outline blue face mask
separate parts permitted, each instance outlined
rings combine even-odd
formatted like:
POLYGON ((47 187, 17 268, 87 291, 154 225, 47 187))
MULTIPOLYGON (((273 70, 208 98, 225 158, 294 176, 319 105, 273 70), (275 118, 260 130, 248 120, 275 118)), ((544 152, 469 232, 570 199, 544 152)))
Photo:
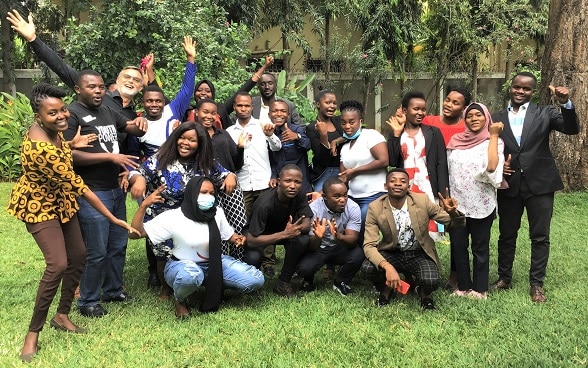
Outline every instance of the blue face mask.
POLYGON ((210 209, 214 206, 215 201, 215 197, 213 195, 207 194, 199 194, 197 201, 199 209, 203 211, 206 211, 210 209))
POLYGON ((346 139, 350 140, 354 140, 358 138, 361 133, 361 128, 357 130, 356 133, 351 136, 350 136, 345 133, 343 133, 343 137, 346 139))

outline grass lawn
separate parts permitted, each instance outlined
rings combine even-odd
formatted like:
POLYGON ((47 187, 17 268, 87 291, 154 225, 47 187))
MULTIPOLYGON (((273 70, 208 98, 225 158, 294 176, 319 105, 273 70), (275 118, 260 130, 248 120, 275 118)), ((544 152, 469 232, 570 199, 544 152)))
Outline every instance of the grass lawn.
MULTIPOLYGON (((89 330, 87 335, 65 334, 47 326, 39 336, 42 349, 31 365, 45 367, 336 367, 467 367, 490 366, 519 367, 571 367, 588 365, 588 244, 585 223, 588 219, 588 193, 557 194, 551 235, 552 249, 545 287, 548 302, 542 305, 532 304, 528 293, 529 244, 526 223, 522 230, 515 264, 513 290, 493 293, 484 301, 451 297, 441 289, 434 293, 438 310, 426 313, 421 311, 416 296, 402 296, 386 307, 376 308, 373 303, 375 297, 369 284, 359 275, 353 283, 355 294, 346 298, 339 296, 317 275, 318 290, 293 300, 282 299, 271 292, 273 280, 269 280, 258 296, 242 296, 229 291, 220 312, 203 316, 195 311, 189 320, 179 321, 174 317, 172 301, 159 302, 155 293, 146 288, 146 263, 143 240, 129 242, 125 275, 127 289, 139 300, 128 305, 104 304, 110 313, 102 319, 86 319, 73 308, 70 319, 89 330)), ((0 210, 0 367, 22 366, 18 356, 31 314, 38 281, 44 268, 43 257, 24 225, 0 210)), ((491 246, 491 282, 496 279, 496 223, 491 246)), ((438 245, 445 278, 448 272, 448 245, 438 245)), ((0 183, 0 203, 5 207, 11 187, 10 183, 0 183)), ((129 203, 129 220, 137 206, 129 203)), ((55 312, 55 302, 48 316, 55 312)))

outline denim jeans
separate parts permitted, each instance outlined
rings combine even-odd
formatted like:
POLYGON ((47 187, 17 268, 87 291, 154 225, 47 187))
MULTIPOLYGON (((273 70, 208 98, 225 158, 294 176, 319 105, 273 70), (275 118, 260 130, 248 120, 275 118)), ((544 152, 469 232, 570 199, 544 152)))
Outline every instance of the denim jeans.
MULTIPOLYGON (((102 293, 108 296, 115 297, 123 291, 123 271, 125 263, 128 235, 127 230, 117 225, 110 223, 108 219, 101 214, 84 199, 79 196, 78 201, 80 208, 78 216, 87 252, 87 258, 80 282, 80 297, 77 303, 79 307, 88 307, 97 305, 102 293)), ((121 188, 93 192, 116 218, 126 221, 126 212, 125 195, 121 188)))
MULTIPOLYGON (((206 278, 208 269, 208 262, 204 262, 198 263, 193 261, 183 260, 178 261, 171 259, 166 262, 164 273, 164 277, 167 284, 172 286, 176 300, 182 302, 202 285, 206 278)), ((225 287, 236 289, 244 293, 249 293, 262 287, 265 280, 262 272, 254 267, 227 255, 222 255, 222 263, 223 283, 225 287)))
POLYGON ((353 197, 349 197, 360 206, 361 216, 361 227, 358 240, 359 247, 363 247, 364 234, 365 228, 365 223, 367 215, 368 208, 371 203, 378 198, 386 194, 386 192, 382 192, 366 197, 357 198, 353 197))
POLYGON ((333 177, 337 177, 339 173, 339 167, 327 167, 324 171, 313 183, 314 191, 321 191, 323 187, 324 182, 329 178, 333 177))

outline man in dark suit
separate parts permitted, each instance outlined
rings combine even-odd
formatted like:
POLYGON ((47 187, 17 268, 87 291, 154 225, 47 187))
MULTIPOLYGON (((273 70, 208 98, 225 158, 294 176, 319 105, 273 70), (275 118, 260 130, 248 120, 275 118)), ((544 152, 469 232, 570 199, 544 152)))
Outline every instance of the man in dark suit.
POLYGON ((537 83, 536 77, 532 73, 520 72, 511 79, 509 106, 492 117, 495 122, 500 121, 504 123, 504 129, 501 135, 505 145, 504 153, 507 158, 504 171, 509 188, 498 192, 499 235, 498 246, 498 280, 492 285, 492 289, 509 289, 511 285, 513 264, 515 255, 517 236, 524 208, 527 212, 531 245, 531 263, 529 272, 530 294, 533 302, 545 302, 546 298, 543 291, 543 285, 548 261, 550 244, 549 237, 555 191, 563 189, 563 184, 549 146, 549 136, 552 130, 571 135, 579 133, 579 124, 577 116, 569 97, 569 90, 564 87, 550 87, 552 94, 561 106, 560 111, 553 106, 539 106, 530 102, 537 83))
MULTIPOLYGON (((268 114, 270 105, 276 98, 276 93, 277 83, 274 75, 269 73, 263 73, 257 84, 260 94, 261 95, 252 97, 252 117, 261 121, 262 124, 271 123, 268 114)), ((290 113, 287 121, 288 125, 295 124, 302 126, 306 125, 301 118, 296 110, 295 105, 290 101, 283 98, 279 98, 287 103, 290 113)))

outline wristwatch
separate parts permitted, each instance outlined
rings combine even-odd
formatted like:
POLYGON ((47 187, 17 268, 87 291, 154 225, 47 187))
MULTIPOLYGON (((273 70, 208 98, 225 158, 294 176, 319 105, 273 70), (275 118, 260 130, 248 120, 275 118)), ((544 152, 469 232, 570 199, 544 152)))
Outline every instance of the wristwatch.
POLYGON ((301 138, 301 134, 297 133, 297 136, 300 141, 301 138))

